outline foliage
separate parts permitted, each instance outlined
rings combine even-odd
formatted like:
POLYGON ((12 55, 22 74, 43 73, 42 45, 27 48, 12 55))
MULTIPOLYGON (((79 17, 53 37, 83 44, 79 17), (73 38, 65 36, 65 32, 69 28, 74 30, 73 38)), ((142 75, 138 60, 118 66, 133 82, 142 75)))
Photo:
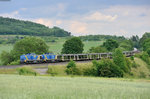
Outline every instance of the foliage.
POLYGON ((130 58, 125 57, 125 60, 127 68, 128 73, 130 73, 130 72, 132 65, 130 58))
POLYGON ((20 56, 20 55, 30 53, 42 54, 48 52, 48 47, 47 45, 42 39, 33 37, 27 37, 25 38, 20 40, 16 42, 13 48, 10 52, 5 52, 5 51, 1 53, 0 58, 3 64, 3 65, 12 64, 17 64, 19 63, 15 61, 19 60, 20 56))
POLYGON ((116 65, 120 67, 120 69, 124 71, 125 72, 129 72, 129 67, 128 69, 125 57, 122 52, 118 47, 113 53, 113 60, 116 65))
POLYGON ((83 47, 84 45, 80 39, 81 38, 75 37, 72 38, 66 41, 63 45, 62 53, 67 54, 73 54, 82 53, 83 51, 83 47))
POLYGON ((110 60, 108 59, 102 59, 101 61, 97 62, 98 61, 93 61, 93 70, 95 70, 95 76, 108 77, 123 77, 123 71, 110 60))
POLYGON ((91 68, 85 68, 83 71, 83 75, 88 76, 95 76, 95 70, 91 68))
POLYGON ((145 51, 149 49, 150 47, 150 38, 148 38, 144 40, 142 44, 143 50, 145 51))
POLYGON ((149 37, 150 39, 150 33, 147 32, 145 33, 144 34, 140 40, 140 43, 139 41, 141 48, 144 42, 144 40, 148 39, 149 37))
POLYGON ((52 36, 61 37, 70 36, 71 34, 71 33, 57 27, 50 28, 40 24, 35 23, 28 21, 24 21, 10 18, 6 18, 0 17, 0 34, 3 35, 9 35, 7 34, 12 35, 29 35, 44 36, 52 36))
POLYGON ((149 56, 150 58, 150 48, 148 48, 146 52, 147 52, 149 56))
POLYGON ((3 65, 5 65, 9 64, 13 61, 13 57, 11 53, 4 51, 3 51, 0 56, 0 60, 1 60, 3 65))
POLYGON ((19 65, 20 64, 20 60, 15 60, 17 61, 13 61, 9 64, 7 65, 19 65))
POLYGON ((97 47, 91 47, 88 52, 91 53, 100 53, 107 52, 107 49, 104 47, 99 46, 97 47))
POLYGON ((27 37, 23 39, 15 43, 15 44, 12 51, 10 52, 13 53, 15 59, 18 59, 20 55, 30 53, 42 54, 48 52, 48 46, 47 45, 42 39, 33 37, 27 37))
POLYGON ((124 51, 129 51, 133 50, 133 44, 131 40, 125 40, 121 42, 120 41, 119 48, 122 49, 124 51))
POLYGON ((58 73, 57 69, 54 65, 53 67, 48 67, 47 73, 52 75, 53 76, 57 75, 58 73))
POLYGON ((147 52, 143 52, 141 56, 140 57, 141 59, 145 61, 149 66, 150 64, 150 58, 147 52))
POLYGON ((133 42, 133 47, 138 48, 136 49, 140 48, 139 40, 140 42, 140 40, 138 36, 136 35, 137 36, 133 36, 129 39, 133 42))
POLYGON ((65 70, 67 74, 75 75, 79 75, 80 73, 79 69, 77 68, 75 62, 72 60, 71 59, 67 66, 66 70, 65 70))
POLYGON ((115 49, 116 48, 118 48, 119 44, 118 45, 117 41, 111 39, 107 39, 109 40, 105 40, 107 41, 103 43, 103 46, 109 51, 111 51, 115 49))
POLYGON ((37 74, 34 70, 33 71, 31 67, 24 67, 26 66, 18 68, 17 69, 17 70, 20 76, 21 75, 35 75, 36 77, 37 74))
POLYGON ((131 56, 130 59, 133 60, 134 60, 134 56, 131 56))

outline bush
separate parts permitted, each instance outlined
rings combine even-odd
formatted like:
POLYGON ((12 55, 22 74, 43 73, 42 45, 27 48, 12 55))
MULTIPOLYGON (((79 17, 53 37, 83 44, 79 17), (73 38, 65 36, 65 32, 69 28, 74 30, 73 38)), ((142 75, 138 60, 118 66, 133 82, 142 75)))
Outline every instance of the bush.
POLYGON ((79 70, 76 66, 75 62, 73 60, 69 60, 71 61, 69 62, 65 71, 67 74, 76 75, 80 75, 81 74, 79 70))
POLYGON ((129 72, 130 72, 132 65, 130 58, 125 57, 126 64, 128 71, 129 72))
POLYGON ((133 60, 134 60, 134 56, 131 56, 130 59, 133 60))
POLYGON ((33 70, 32 69, 31 67, 19 67, 21 68, 17 68, 17 70, 20 76, 21 75, 35 75, 36 77, 37 73, 33 70))
POLYGON ((58 73, 57 69, 54 65, 53 67, 48 67, 47 73, 52 75, 53 76, 57 75, 58 73))
POLYGON ((143 52, 141 56, 140 57, 141 59, 145 61, 149 66, 150 64, 150 58, 147 52, 143 52))
POLYGON ((14 60, 12 54, 8 52, 4 51, 0 54, 0 59, 2 63, 2 65, 6 65, 9 64, 14 60))
POLYGON ((16 60, 18 61, 14 61, 7 65, 19 65, 20 64, 20 60, 16 60))
POLYGON ((95 76, 95 73, 94 69, 90 68, 85 68, 83 71, 83 75, 88 76, 95 76))
POLYGON ((119 67, 121 67, 119 68, 125 72, 125 73, 129 72, 129 69, 126 62, 125 56, 124 56, 122 51, 118 48, 114 51, 116 52, 113 52, 113 60, 115 64, 119 67))
POLYGON ((146 52, 147 52, 149 56, 150 58, 150 48, 148 48, 146 52))
POLYGON ((98 61, 93 61, 93 71, 96 71, 94 72, 93 72, 95 76, 108 77, 123 77, 123 71, 117 66, 109 59, 102 59, 101 61, 97 62, 98 61))

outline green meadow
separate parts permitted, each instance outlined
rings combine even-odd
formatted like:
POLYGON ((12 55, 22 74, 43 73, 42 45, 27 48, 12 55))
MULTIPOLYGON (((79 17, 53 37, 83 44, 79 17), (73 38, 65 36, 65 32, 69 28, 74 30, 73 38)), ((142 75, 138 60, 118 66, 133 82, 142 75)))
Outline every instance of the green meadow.
MULTIPOLYGON (((60 39, 56 40, 56 42, 48 42, 47 44, 49 47, 49 51, 54 53, 57 54, 61 53, 61 49, 63 48, 63 45, 66 39, 64 38, 58 38, 60 39)), ((98 46, 102 44, 104 42, 102 41, 87 41, 83 42, 84 44, 84 52, 86 52, 92 47, 98 46)), ((5 51, 9 51, 13 48, 13 44, 0 44, 0 53, 4 50, 5 51)))
POLYGON ((147 81, 133 80, 128 79, 104 78, 84 77, 55 77, 35 76, 29 76, 9 75, 0 75, 0 99, 150 99, 150 93, 149 95, 150 89, 150 83, 147 79, 147 81))

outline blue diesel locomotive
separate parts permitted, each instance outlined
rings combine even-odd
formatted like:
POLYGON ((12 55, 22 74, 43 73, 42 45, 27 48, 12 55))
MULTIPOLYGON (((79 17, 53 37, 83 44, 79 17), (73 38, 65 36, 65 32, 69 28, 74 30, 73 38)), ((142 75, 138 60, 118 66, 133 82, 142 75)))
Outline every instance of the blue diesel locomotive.
POLYGON ((53 53, 48 53, 40 55, 36 55, 35 53, 28 53, 30 54, 21 55, 20 58, 20 62, 23 63, 42 63, 46 62, 44 63, 49 62, 54 62, 55 58, 56 60, 56 55, 52 54, 53 53))

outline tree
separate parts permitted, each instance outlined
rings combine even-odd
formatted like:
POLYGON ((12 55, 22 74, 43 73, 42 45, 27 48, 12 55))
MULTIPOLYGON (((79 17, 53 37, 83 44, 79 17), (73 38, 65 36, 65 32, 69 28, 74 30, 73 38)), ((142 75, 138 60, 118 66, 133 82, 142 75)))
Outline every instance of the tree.
POLYGON ((144 40, 142 44, 143 50, 145 51, 149 49, 150 47, 150 38, 148 38, 144 40))
POLYGON ((125 40, 123 41, 119 44, 119 48, 124 51, 129 51, 133 50, 133 44, 131 40, 125 40))
POLYGON ((81 38, 75 37, 72 38, 68 40, 63 44, 62 53, 67 54, 73 54, 82 53, 83 51, 83 47, 84 45, 80 39, 81 38))
POLYGON ((144 34, 140 40, 139 43, 140 43, 140 47, 142 47, 143 44, 146 39, 150 38, 150 33, 147 32, 145 33, 144 34))
POLYGON ((148 48, 146 52, 147 52, 149 56, 150 58, 150 48, 148 48))
POLYGON ((79 73, 80 75, 79 70, 76 66, 75 62, 72 60, 71 59, 67 66, 66 70, 65 70, 67 74, 78 75, 79 73))
POLYGON ((12 57, 11 53, 4 51, 3 51, 0 56, 0 60, 1 60, 3 65, 5 65, 10 64, 13 60, 13 55, 12 57))
POLYGON ((115 64, 119 67, 121 67, 119 68, 125 72, 129 72, 129 68, 127 66, 125 57, 122 52, 118 47, 116 50, 115 48, 115 51, 113 53, 113 60, 115 64))
POLYGON ((14 46, 12 51, 11 52, 15 60, 19 58, 20 55, 30 53, 42 54, 48 52, 48 46, 47 45, 42 39, 33 37, 26 37, 26 38, 19 40, 21 41, 16 42, 14 46))
POLYGON ((138 48, 140 48, 139 40, 140 40, 138 36, 136 35, 137 36, 133 36, 129 39, 133 42, 133 47, 138 48))
POLYGON ((116 48, 118 48, 119 44, 118 45, 117 41, 111 39, 107 39, 109 40, 105 40, 107 41, 103 43, 103 46, 109 51, 111 51, 115 49, 116 48))

